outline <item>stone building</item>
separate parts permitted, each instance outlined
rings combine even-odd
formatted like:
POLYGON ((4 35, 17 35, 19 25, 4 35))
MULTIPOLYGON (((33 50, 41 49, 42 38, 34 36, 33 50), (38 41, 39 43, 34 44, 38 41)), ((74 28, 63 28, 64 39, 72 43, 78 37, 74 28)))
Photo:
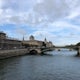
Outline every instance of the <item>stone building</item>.
POLYGON ((35 40, 34 36, 31 35, 29 39, 30 40, 26 40, 22 41, 22 45, 26 47, 26 48, 29 47, 40 47, 45 46, 45 43, 42 41, 35 40))
POLYGON ((16 49, 21 48, 34 47, 53 47, 53 45, 51 41, 49 43, 45 37, 45 40, 43 41, 35 40, 34 36, 31 35, 29 39, 30 40, 24 40, 24 39, 23 37, 23 41, 18 40, 10 38, 6 36, 6 33, 2 32, 0 32, 0 49, 16 49))
POLYGON ((22 45, 21 41, 10 38, 9 39, 6 35, 6 33, 2 32, 0 32, 0 49, 8 49, 21 48, 22 46, 22 45))
POLYGON ((53 46, 52 42, 47 42, 46 37, 44 41, 35 40, 34 36, 31 35, 28 41, 27 39, 26 42, 24 39, 22 42, 23 46, 27 47, 25 48, 30 47, 53 47, 53 46))
POLYGON ((2 32, 0 32, 0 39, 6 39, 6 33, 2 32))
POLYGON ((53 47, 53 44, 50 40, 49 43, 45 37, 44 43, 45 41, 46 47, 53 47))

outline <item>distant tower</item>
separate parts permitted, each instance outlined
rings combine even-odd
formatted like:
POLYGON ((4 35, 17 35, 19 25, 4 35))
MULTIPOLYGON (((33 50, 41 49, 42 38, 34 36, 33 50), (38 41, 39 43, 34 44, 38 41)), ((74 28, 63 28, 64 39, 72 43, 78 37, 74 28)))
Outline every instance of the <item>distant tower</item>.
POLYGON ((47 39, 45 37, 44 42, 47 43, 47 39))
POLYGON ((23 37, 23 42, 24 40, 24 35, 23 37))
POLYGON ((32 40, 34 40, 34 36, 32 34, 29 39, 32 40))
POLYGON ((45 37, 44 42, 45 47, 47 47, 47 39, 45 37))

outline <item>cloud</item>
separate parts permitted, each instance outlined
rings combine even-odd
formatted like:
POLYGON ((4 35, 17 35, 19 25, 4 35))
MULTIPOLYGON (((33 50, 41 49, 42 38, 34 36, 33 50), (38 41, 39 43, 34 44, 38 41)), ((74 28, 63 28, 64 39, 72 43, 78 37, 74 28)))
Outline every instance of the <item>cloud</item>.
MULTIPOLYGON (((16 0, 0 0, 0 25, 9 24, 15 24, 16 28, 17 27, 14 31, 17 31, 15 32, 21 35, 25 34, 32 35, 32 34, 36 36, 39 39, 41 39, 41 36, 43 40, 46 36, 47 35, 48 40, 50 40, 56 43, 57 44, 59 44, 60 41, 60 44, 65 43, 65 45, 67 41, 67 43, 71 43, 72 40, 72 43, 79 41, 80 39, 78 38, 80 33, 80 0, 18 0, 20 1, 16 0), (26 33, 28 28, 29 32, 28 30, 29 33, 26 33), (34 29, 34 31, 30 31, 33 29, 34 29), (25 25, 24 27, 22 26, 25 25), (77 39, 79 40, 76 40, 77 39)), ((0 27, 1 29, 1 25, 0 27)))
POLYGON ((0 0, 0 8, 2 8, 3 4, 3 0, 0 0))
POLYGON ((23 29, 18 28, 18 30, 17 28, 15 32, 18 34, 23 36, 27 34, 27 32, 23 29))
POLYGON ((49 21, 54 21, 54 20, 68 15, 69 9, 65 1, 65 0, 60 1, 58 0, 54 1, 56 0, 43 0, 43 2, 41 3, 36 4, 34 7, 34 11, 40 15, 42 15, 44 18, 45 14, 47 18, 48 16, 49 21))
POLYGON ((53 21, 57 20, 61 18, 65 18, 63 17, 69 16, 69 18, 74 16, 77 16, 79 13, 79 11, 77 10, 79 6, 80 1, 78 0, 73 0, 75 1, 69 0, 70 1, 64 0, 60 0, 62 1, 56 0, 57 1, 53 0, 40 0, 42 1, 38 0, 34 1, 36 0, 22 0, 24 1, 20 0, 18 1, 16 0, 0 0, 1 7, 0 9, 0 13, 2 14, 0 14, 2 17, 1 16, 0 21, 2 21, 2 23, 7 23, 11 22, 17 24, 21 24, 21 23, 23 24, 36 25, 34 26, 39 25, 42 23, 46 21, 47 22, 55 22, 53 21), (74 14, 73 15, 74 8, 75 10, 74 14))
POLYGON ((28 37, 31 35, 35 36, 36 39, 41 40, 43 41, 46 37, 47 41, 52 41, 54 45, 59 45, 59 46, 64 45, 77 44, 75 43, 79 42, 80 38, 79 39, 79 34, 70 32, 66 33, 65 34, 65 30, 64 32, 60 32, 58 35, 58 33, 54 33, 54 34, 48 31, 43 31, 37 30, 39 31, 36 31, 30 34, 28 37))

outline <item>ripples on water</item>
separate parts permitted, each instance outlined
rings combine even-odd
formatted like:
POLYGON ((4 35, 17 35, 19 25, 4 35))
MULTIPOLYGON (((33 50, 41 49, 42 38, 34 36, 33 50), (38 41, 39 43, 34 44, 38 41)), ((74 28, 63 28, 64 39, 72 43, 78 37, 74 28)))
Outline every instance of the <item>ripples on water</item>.
POLYGON ((48 52, 46 53, 51 55, 45 55, 41 56, 37 55, 33 56, 35 55, 27 56, 15 57, 3 60, 0 60, 0 80, 80 80, 80 59, 79 57, 75 57, 76 53, 76 51, 73 51, 64 50, 60 51, 56 51, 48 52))

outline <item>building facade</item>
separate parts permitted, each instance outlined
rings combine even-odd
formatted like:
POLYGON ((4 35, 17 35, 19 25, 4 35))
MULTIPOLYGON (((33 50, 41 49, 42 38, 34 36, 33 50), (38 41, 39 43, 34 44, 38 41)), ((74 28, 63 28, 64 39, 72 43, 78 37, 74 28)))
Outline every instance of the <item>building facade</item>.
POLYGON ((18 40, 10 38, 9 39, 6 35, 6 33, 2 32, 0 32, 0 49, 17 49, 21 48, 34 47, 53 47, 53 45, 51 41, 49 43, 46 39, 46 37, 44 41, 35 40, 34 36, 31 35, 29 39, 30 40, 24 40, 23 38, 23 41, 18 40))
POLYGON ((2 32, 0 32, 0 49, 10 49, 21 48, 22 46, 22 45, 21 41, 10 38, 9 39, 6 35, 6 33, 2 32))
POLYGON ((25 48, 30 47, 53 47, 53 45, 51 41, 49 42, 48 43, 46 39, 43 41, 35 40, 34 36, 31 35, 28 41, 27 39, 26 42, 24 39, 22 42, 23 46, 27 47, 25 48))

